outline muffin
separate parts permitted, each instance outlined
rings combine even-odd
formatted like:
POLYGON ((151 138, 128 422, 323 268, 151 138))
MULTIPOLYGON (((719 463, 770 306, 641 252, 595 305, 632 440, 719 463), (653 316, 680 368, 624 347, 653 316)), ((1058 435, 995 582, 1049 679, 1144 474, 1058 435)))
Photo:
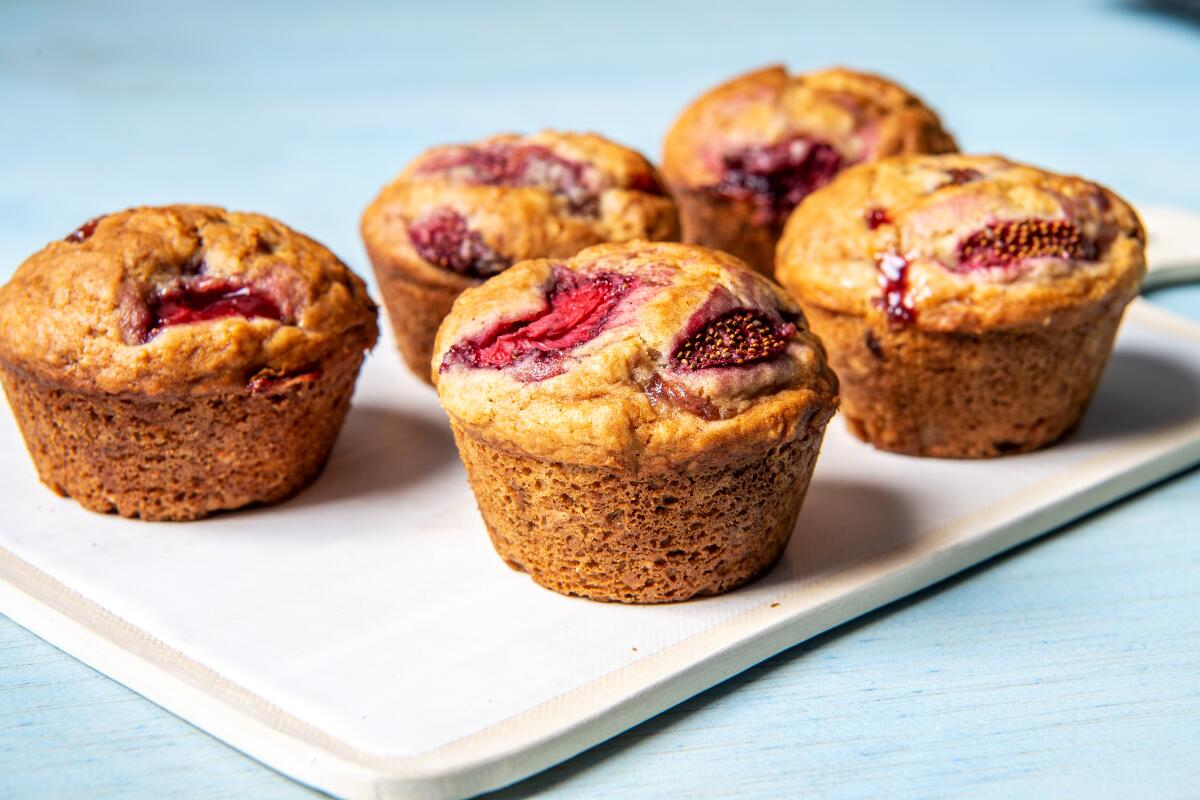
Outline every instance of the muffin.
POLYGON ((597 243, 637 239, 678 240, 678 213, 651 164, 641 154, 596 135, 544 131, 530 136, 497 135, 472 144, 435 147, 420 155, 365 211, 360 229, 400 350, 410 369, 428 382, 436 330, 460 293, 520 261, 533 258, 564 258, 597 243))
POLYGON ((777 240, 789 214, 805 196, 828 183, 843 167, 895 154, 955 152, 955 140, 943 130, 937 115, 908 91, 885 78, 841 68, 789 76, 782 66, 773 66, 734 79, 704 94, 683 112, 666 137, 662 171, 681 211, 684 241, 717 248, 737 255, 763 274, 772 275, 777 240))
POLYGON ((322 470, 344 418, 362 360, 377 338, 376 309, 360 280, 323 246, 269 218, 210 207, 182 205, 128 210, 95 219, 29 258, 0 291, 0 379, 41 480, 60 495, 72 497, 88 509, 150 520, 192 520, 220 510, 282 500, 309 484, 322 470))
POLYGON ((779 287, 725 253, 679 244, 635 242, 594 246, 568 260, 530 259, 462 295, 440 328, 435 348, 436 384, 492 542, 503 560, 548 589, 598 600, 637 603, 669 602, 729 591, 768 570, 784 551, 811 476, 825 427, 836 407, 836 380, 827 367, 821 344, 807 329, 799 308, 779 287))
POLYGON ((1029 451, 1054 442, 1074 428, 1086 408, 1109 355, 1125 306, 1137 294, 1145 269, 1143 229, 1133 208, 1107 189, 1081 178, 1058 175, 993 156, 901 156, 851 168, 805 200, 790 219, 779 247, 778 277, 800 302, 812 326, 828 347, 831 365, 842 381, 845 418, 853 434, 881 449, 923 456, 979 458, 1029 451))

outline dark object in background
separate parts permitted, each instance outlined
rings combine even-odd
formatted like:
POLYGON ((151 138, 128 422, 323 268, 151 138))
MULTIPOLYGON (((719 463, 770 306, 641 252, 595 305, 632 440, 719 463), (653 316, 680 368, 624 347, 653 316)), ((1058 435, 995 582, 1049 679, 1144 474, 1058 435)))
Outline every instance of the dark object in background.
POLYGON ((1146 12, 1172 17, 1200 26, 1200 0, 1128 0, 1121 5, 1133 11, 1146 12))

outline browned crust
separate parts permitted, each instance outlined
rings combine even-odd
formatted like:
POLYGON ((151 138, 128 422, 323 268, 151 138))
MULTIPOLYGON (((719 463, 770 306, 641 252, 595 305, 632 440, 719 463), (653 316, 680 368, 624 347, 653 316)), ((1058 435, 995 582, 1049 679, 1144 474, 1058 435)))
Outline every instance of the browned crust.
POLYGON ((655 474, 670 466, 720 464, 824 427, 837 408, 837 381, 826 365, 820 341, 808 331, 799 307, 783 290, 726 253, 675 243, 638 242, 593 246, 565 262, 525 261, 460 296, 437 333, 434 361, 440 365, 452 346, 479 334, 500 319, 516 319, 545 303, 545 289, 555 269, 626 274, 646 278, 645 297, 624 320, 570 351, 564 373, 537 382, 525 383, 507 369, 476 369, 452 365, 435 377, 441 404, 453 421, 496 445, 552 461, 655 474), (735 307, 778 310, 796 319, 786 352, 779 357, 737 368, 679 372, 666 360, 691 319, 718 294, 735 307), (668 376, 720 410, 713 419, 670 404, 656 404, 646 389, 655 376, 668 376))
POLYGON ((47 382, 84 392, 125 393, 175 397, 223 394, 243 388, 249 378, 261 371, 283 374, 314 367, 327 368, 352 338, 363 351, 372 348, 377 337, 377 310, 361 280, 321 244, 268 217, 204 206, 176 205, 130 209, 101 217, 88 238, 51 243, 25 261, 0 292, 0 360, 8 367, 37 375, 47 382), (269 286, 288 321, 233 316, 197 324, 171 326, 143 344, 129 340, 124 329, 131 299, 170 285, 188 271, 202 267, 210 278, 235 280, 244 285, 269 286))
POLYGON ((263 393, 238 392, 200 397, 151 398, 80 391, 52 384, 8 368, 0 369, 0 380, 41 480, 59 495, 70 497, 92 511, 151 520, 195 520, 222 510, 282 501, 304 488, 321 473, 347 412, 363 353, 356 348, 318 377, 310 375, 282 381, 263 393))
POLYGON ((833 143, 850 161, 871 160, 902 153, 940 153, 957 151, 955 140, 943 129, 938 116, 907 89, 882 76, 843 68, 836 68, 790 75, 783 66, 773 65, 740 75, 702 94, 681 113, 665 139, 662 172, 680 208, 684 242, 699 244, 735 254, 764 275, 774 276, 775 248, 785 221, 763 223, 754 221, 756 210, 750 202, 727 199, 709 189, 722 180, 721 161, 727 150, 752 144, 767 145, 799 133, 815 134, 833 143), (841 98, 854 97, 861 106, 857 115, 844 109, 841 98), (860 141, 862 131, 868 127, 873 131, 869 146, 860 141))
POLYGON ((781 556, 791 535, 819 453, 823 429, 763 451, 750 461, 697 470, 674 470, 637 478, 623 471, 551 462, 505 451, 475 437, 452 423, 461 455, 496 552, 512 567, 529 573, 535 582, 557 592, 603 601, 630 603, 664 603, 727 592, 765 573, 781 556))
POLYGON ((854 160, 915 152, 955 152, 958 146, 932 110, 907 89, 883 76, 841 67, 790 75, 783 66, 773 65, 743 74, 705 92, 684 109, 665 138, 662 173, 672 187, 702 187, 720 181, 719 169, 722 152, 731 145, 769 144, 796 133, 815 133, 839 145, 839 150, 854 160), (875 126, 869 150, 859 151, 856 135, 868 124, 875 126), (857 112, 846 109, 842 98, 853 98, 859 105, 857 112))
POLYGON ((826 345, 831 365, 840 380, 843 415, 852 434, 880 449, 912 455, 954 458, 986 458, 1034 450, 1055 442, 1076 427, 1093 394, 1110 353, 1124 308, 1070 327, 994 331, 980 334, 931 332, 912 328, 892 328, 878 322, 805 304, 805 314, 826 345))
POLYGON ((876 257, 883 253, 903 254, 907 261, 908 301, 915 313, 915 326, 930 331, 986 333, 995 330, 1071 326, 1119 310, 1136 295, 1145 272, 1145 232, 1133 208, 1109 189, 1077 176, 1061 175, 992 155, 907 155, 851 167, 802 202, 788 220, 777 253, 776 277, 793 296, 808 304, 865 317, 880 325, 884 316, 876 257), (1096 261, 1063 262, 1063 271, 1047 273, 1033 266, 1012 279, 994 279, 984 271, 962 275, 946 267, 955 260, 954 246, 963 237, 995 219, 1070 219, 1087 235, 1107 243, 1096 261), (980 178, 958 186, 947 183, 946 170, 978 171, 980 178), (864 222, 870 209, 884 210, 890 221, 875 228, 864 222))
POLYGON ((428 383, 433 337, 458 294, 483 282, 422 260, 409 238, 408 225, 427 213, 445 206, 469 218, 471 227, 492 248, 514 262, 537 258, 570 258, 584 248, 601 243, 635 240, 674 241, 681 237, 678 210, 670 197, 622 187, 632 176, 643 175, 651 184, 662 184, 652 165, 639 153, 595 134, 543 131, 530 136, 498 135, 475 143, 522 142, 550 147, 564 157, 576 158, 601 172, 614 185, 602 191, 596 217, 567 213, 548 191, 537 187, 480 186, 453 182, 437 176, 421 176, 417 167, 434 155, 453 146, 434 147, 417 157, 398 178, 383 188, 363 213, 359 230, 382 292, 400 351, 411 370, 428 383))
POLYGON ((385 274, 391 274, 432 290, 452 291, 458 293, 472 286, 478 285, 481 281, 429 263, 420 258, 408 235, 408 224, 421 213, 410 208, 396 197, 407 186, 403 180, 398 180, 383 189, 365 210, 360 222, 360 234, 377 278, 385 274))
POLYGON ((396 262, 402 256, 379 253, 368 248, 384 306, 395 337, 397 347, 409 369, 432 387, 431 366, 435 339, 439 326, 463 290, 450 281, 440 284, 420 282, 412 279, 412 274, 397 267, 396 262))

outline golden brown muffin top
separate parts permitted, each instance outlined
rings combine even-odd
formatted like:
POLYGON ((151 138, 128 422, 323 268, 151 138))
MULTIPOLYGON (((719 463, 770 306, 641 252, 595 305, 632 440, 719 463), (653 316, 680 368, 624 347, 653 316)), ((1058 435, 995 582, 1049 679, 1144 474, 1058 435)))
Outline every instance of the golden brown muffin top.
POLYGON ((377 338, 376 308, 360 279, 322 245, 268 217, 203 206, 181 205, 155 208, 136 208, 100 217, 28 258, 0 291, 0 361, 56 385, 114 394, 187 395, 241 391, 268 392, 293 379, 308 379, 319 374, 325 361, 351 349, 370 349, 377 338))
POLYGON ((836 384, 819 341, 808 329, 798 306, 778 286, 727 254, 695 246, 642 242, 593 246, 566 261, 528 260, 460 296, 439 331, 432 365, 442 407, 469 433, 514 452, 567 463, 654 472, 692 461, 731 463, 824 425, 836 407, 836 384))
POLYGON ((853 168, 804 201, 790 219, 778 248, 777 276, 800 301, 859 316, 883 315, 896 325, 912 324, 926 330, 969 331, 1065 323, 1102 313, 1135 297, 1145 272, 1144 233, 1134 209, 1108 189, 1078 177, 1060 175, 993 156, 899 156, 853 168))
POLYGON ((472 143, 434 147, 421 154, 365 209, 361 232, 374 261, 405 272, 412 281, 461 289, 473 285, 518 261, 542 257, 567 257, 592 244, 636 239, 671 240, 679 237, 678 212, 652 165, 637 152, 592 133, 545 131, 526 136, 505 133, 472 143))
POLYGON ((900 153, 956 151, 954 139, 942 129, 937 115, 903 87, 880 76, 841 68, 791 75, 781 66, 776 65, 742 75, 702 95, 683 112, 665 137, 663 174, 674 187, 709 188, 733 196, 770 191, 775 194, 798 194, 782 211, 788 210, 806 193, 847 165, 900 153))

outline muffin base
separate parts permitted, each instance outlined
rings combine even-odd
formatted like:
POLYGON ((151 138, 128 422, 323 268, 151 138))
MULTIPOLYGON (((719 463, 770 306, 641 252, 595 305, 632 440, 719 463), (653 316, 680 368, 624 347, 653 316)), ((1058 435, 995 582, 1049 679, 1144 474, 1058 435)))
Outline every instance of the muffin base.
POLYGON ((750 203, 723 197, 707 189, 674 189, 673 194, 680 211, 683 243, 695 244, 723 251, 738 257, 759 273, 774 279, 775 249, 783 229, 783 222, 764 225, 753 222, 754 210, 750 203))
POLYGON ((1124 308, 1071 327, 998 331, 976 334, 931 332, 870 323, 863 318, 802 303, 809 325, 825 343, 832 369, 839 376, 842 414, 852 434, 880 449, 912 455, 954 458, 986 458, 1035 450, 1061 439, 1076 427, 1094 393, 1111 350, 1124 308))
POLYGON ((436 334, 441 323, 463 290, 446 286, 431 286, 414 282, 394 269, 386 267, 374 269, 385 308, 400 352, 409 369, 428 384, 432 385, 431 364, 436 334))
POLYGON ((291 381, 268 393, 237 392, 210 396, 162 398, 111 395, 61 388, 8 369, 0 370, 0 380, 41 480, 59 495, 72 498, 89 510, 148 520, 195 520, 218 511, 285 500, 311 483, 324 467, 346 414, 362 358, 357 358, 310 381, 291 381))
POLYGON ((630 603, 665 603, 727 592, 767 572, 782 555, 793 529, 819 453, 824 429, 767 450, 759 459, 739 464, 707 466, 702 470, 681 470, 634 478, 617 470, 551 462, 502 450, 452 424, 462 460, 495 549, 511 568, 528 573, 536 583, 557 592, 602 601, 630 603))

